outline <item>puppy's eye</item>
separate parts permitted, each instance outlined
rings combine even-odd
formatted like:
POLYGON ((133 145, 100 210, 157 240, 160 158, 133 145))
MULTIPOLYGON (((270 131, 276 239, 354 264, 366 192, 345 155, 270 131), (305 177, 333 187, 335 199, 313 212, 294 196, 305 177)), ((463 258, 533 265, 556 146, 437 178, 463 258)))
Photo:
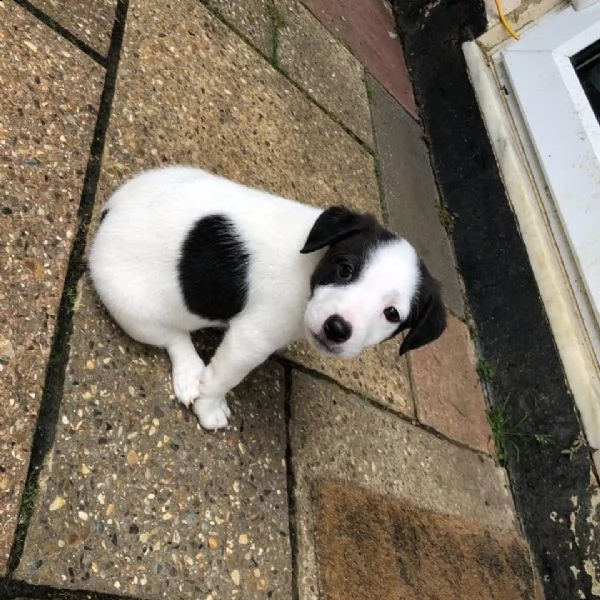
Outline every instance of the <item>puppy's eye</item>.
POLYGON ((338 274, 339 278, 345 281, 349 281, 352 277, 354 273, 354 268, 348 263, 341 263, 338 267, 338 274))
POLYGON ((389 322, 394 323, 399 323, 400 321, 400 317, 398 312, 395 307, 391 306, 390 307, 386 307, 383 312, 385 317, 389 322))

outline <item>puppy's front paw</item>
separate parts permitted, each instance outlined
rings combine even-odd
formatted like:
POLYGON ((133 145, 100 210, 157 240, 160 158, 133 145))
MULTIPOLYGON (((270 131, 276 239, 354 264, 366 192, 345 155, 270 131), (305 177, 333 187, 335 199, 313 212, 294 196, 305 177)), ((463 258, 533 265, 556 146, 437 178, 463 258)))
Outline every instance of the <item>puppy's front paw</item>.
POLYGON ((204 363, 199 358, 197 363, 180 365, 173 370, 173 386, 175 394, 179 401, 184 405, 189 408, 192 404, 201 394, 201 379, 204 373, 205 367, 204 363))
POLYGON ((231 412, 226 402, 225 398, 206 398, 200 397, 195 400, 193 406, 193 411, 197 416, 202 427, 208 430, 215 430, 223 428, 227 426, 231 412))

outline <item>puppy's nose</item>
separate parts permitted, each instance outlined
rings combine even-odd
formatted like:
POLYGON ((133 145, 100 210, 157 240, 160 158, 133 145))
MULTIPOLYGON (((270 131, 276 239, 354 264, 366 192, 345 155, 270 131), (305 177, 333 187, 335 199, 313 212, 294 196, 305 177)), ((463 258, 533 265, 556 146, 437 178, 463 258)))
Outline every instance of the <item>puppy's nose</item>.
POLYGON ((339 315, 334 314, 326 320, 323 326, 323 331, 328 340, 337 343, 341 343, 347 341, 352 335, 352 326, 339 315))

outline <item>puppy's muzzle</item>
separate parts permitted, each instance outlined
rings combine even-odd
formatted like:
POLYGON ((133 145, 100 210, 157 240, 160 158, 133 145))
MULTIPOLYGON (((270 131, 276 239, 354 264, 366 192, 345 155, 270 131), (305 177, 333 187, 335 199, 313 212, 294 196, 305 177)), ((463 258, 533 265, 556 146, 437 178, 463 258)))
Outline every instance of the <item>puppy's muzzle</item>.
POLYGON ((342 343, 348 340, 352 334, 352 325, 343 319, 340 315, 334 314, 327 318, 323 326, 323 331, 328 341, 335 343, 342 343))

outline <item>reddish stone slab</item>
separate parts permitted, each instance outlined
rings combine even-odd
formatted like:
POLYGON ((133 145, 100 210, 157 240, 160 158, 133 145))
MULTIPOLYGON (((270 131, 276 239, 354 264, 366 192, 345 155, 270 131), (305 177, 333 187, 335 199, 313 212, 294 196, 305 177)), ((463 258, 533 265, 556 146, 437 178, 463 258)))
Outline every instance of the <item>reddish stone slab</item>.
POLYGON ((418 420, 442 433, 452 439, 484 452, 491 452, 491 433, 487 419, 485 398, 476 370, 476 359, 473 346, 467 326, 459 320, 449 315, 448 328, 437 341, 413 352, 408 357, 414 392, 418 420))
POLYGON ((358 59, 392 96, 409 112, 417 119, 418 115, 411 82, 408 73, 401 44, 397 37, 395 23, 390 8, 381 0, 302 0, 304 5, 339 39, 346 44, 358 59))

